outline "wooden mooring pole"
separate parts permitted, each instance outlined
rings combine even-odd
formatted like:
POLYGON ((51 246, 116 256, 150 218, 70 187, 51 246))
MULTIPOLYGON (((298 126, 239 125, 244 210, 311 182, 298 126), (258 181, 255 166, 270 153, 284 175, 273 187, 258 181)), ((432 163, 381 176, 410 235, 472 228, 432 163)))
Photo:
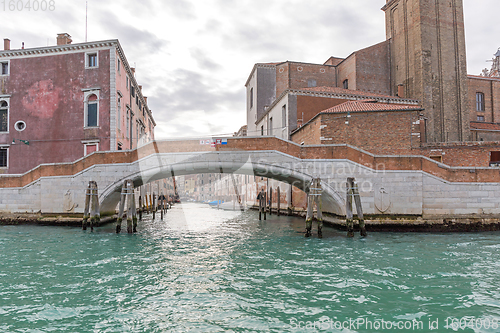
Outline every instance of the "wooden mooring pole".
POLYGON ((280 202, 281 196, 280 192, 280 188, 278 185, 277 190, 277 216, 280 216, 280 202))
POLYGON ((142 195, 139 195, 139 220, 142 221, 142 216, 143 206, 142 199, 142 195))
POLYGON ((162 192, 159 198, 160 202, 161 215, 160 213, 161 217, 160 215, 162 221, 163 221, 164 213, 164 196, 162 192))
POLYGON ((262 216, 263 214, 263 219, 266 220, 266 193, 263 188, 261 191, 258 195, 257 198, 259 202, 259 220, 262 220, 262 216))
POLYGON ((126 182, 127 186, 126 188, 127 194, 126 192, 127 200, 127 232, 129 233, 133 233, 133 199, 132 201, 133 193, 133 188, 131 184, 127 181, 126 182))
POLYGON ((91 231, 93 231, 94 225, 98 226, 100 221, 99 204, 98 192, 98 188, 97 184, 94 180, 92 183, 92 206, 90 220, 90 225, 91 231))
POLYGON ((126 180, 122 187, 121 196, 119 206, 119 211, 117 220, 116 225, 116 233, 120 233, 122 221, 125 215, 125 204, 127 204, 126 216, 127 222, 127 232, 132 233, 137 232, 137 210, 135 200, 135 192, 133 186, 133 182, 130 180, 126 180))
POLYGON ((89 223, 90 218, 90 225, 91 231, 93 231, 94 225, 98 225, 100 221, 99 205, 98 192, 98 187, 96 181, 90 181, 86 191, 86 196, 85 203, 84 214, 82 222, 82 229, 86 230, 89 223))
POLYGON ((347 186, 346 209, 346 219, 347 233, 347 237, 354 237, 354 232, 353 211, 352 200, 353 196, 356 207, 357 215, 359 220, 360 234, 362 237, 366 237, 367 233, 362 209, 360 196, 357 183, 356 183, 354 178, 350 177, 347 180, 347 186))
POLYGON ((154 192, 153 191, 152 200, 152 208, 153 216, 153 220, 155 220, 156 208, 156 196, 154 192))
POLYGON ((92 191, 91 189, 91 185, 89 182, 89 184, 86 191, 85 205, 84 209, 84 213, 82 223, 82 229, 85 230, 87 229, 87 225, 89 217, 90 211, 91 195, 92 191))
POLYGON ((137 214, 137 210, 135 196, 135 191, 133 187, 133 183, 131 180, 129 184, 131 186, 131 190, 132 194, 131 193, 132 207, 132 214, 133 228, 132 232, 134 233, 137 232, 137 221, 138 223, 137 214))
POLYGON ((122 187, 120 199, 118 217, 116 223, 116 233, 120 233, 121 231, 121 224, 123 219, 124 213, 124 209, 126 200, 127 188, 127 182, 125 181, 122 187))
POLYGON ((272 215, 272 197, 273 192, 272 187, 270 187, 269 192, 269 202, 268 200, 269 208, 269 215, 272 215))
POLYGON ((311 237, 312 222, 314 215, 314 204, 316 204, 317 213, 318 233, 318 237, 322 238, 323 219, 322 212, 322 201, 321 196, 322 194, 321 181, 318 177, 312 180, 308 195, 307 196, 307 201, 306 224, 306 230, 305 237, 311 237))

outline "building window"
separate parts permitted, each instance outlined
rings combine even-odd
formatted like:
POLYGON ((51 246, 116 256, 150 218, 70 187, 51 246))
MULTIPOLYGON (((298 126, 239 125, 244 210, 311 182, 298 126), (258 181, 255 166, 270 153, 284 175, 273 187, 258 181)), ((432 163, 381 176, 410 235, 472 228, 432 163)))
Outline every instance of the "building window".
POLYGON ((8 123, 9 113, 8 102, 6 101, 0 101, 0 132, 8 132, 8 123))
POLYGON ((287 116, 286 105, 283 105, 282 108, 282 126, 283 128, 286 127, 287 121, 286 121, 287 116))
POLYGON ((121 130, 121 98, 120 94, 117 99, 117 129, 120 130, 121 130))
POLYGON ((272 116, 269 120, 269 135, 273 135, 273 119, 272 116))
POLYGON ((262 124, 261 129, 261 136, 264 136, 264 128, 262 124))
POLYGON ((8 166, 8 148, 6 147, 0 147, 0 168, 7 168, 8 166))
POLYGON ((136 121, 136 141, 139 142, 140 133, 139 132, 139 125, 140 127, 139 121, 136 121))
POLYGON ((86 53, 85 56, 85 64, 86 68, 96 68, 99 66, 98 61, 98 54, 97 52, 94 52, 90 53, 86 53))
POLYGON ((316 87, 317 85, 317 81, 314 79, 308 79, 308 87, 316 87))
POLYGON ((344 89, 348 89, 348 79, 345 79, 343 82, 343 87, 344 89))
POLYGON ((9 75, 9 62, 0 62, 0 65, 1 75, 9 75))
POLYGON ((121 142, 118 142, 117 149, 117 150, 121 151, 119 150, 123 150, 122 146, 123 146, 121 142))
POLYGON ((129 130, 130 114, 129 110, 127 109, 126 125, 126 137, 128 140, 129 136, 129 130))
POLYGON ((431 159, 437 162, 442 163, 442 157, 441 155, 438 155, 434 156, 430 156, 430 160, 431 159))
POLYGON ((121 64, 119 59, 117 59, 117 69, 118 73, 121 73, 121 64))
POLYGON ((98 98, 94 93, 87 98, 86 106, 85 123, 85 127, 97 127, 98 125, 99 112, 98 111, 98 98))
POLYGON ((484 96, 484 94, 480 92, 477 92, 476 95, 476 111, 485 111, 484 96))
POLYGON ((253 108, 253 86, 250 90, 250 98, 249 96, 250 100, 250 109, 253 108))
POLYGON ((126 82, 127 90, 129 90, 129 79, 127 75, 126 77, 126 82))
POLYGON ((491 151, 490 154, 490 161, 489 165, 491 166, 495 166, 496 167, 500 166, 500 151, 491 151))
POLYGON ((482 122, 486 121, 485 120, 485 117, 483 116, 477 116, 477 121, 482 122))
POLYGON ((98 143, 97 142, 94 142, 90 143, 85 143, 84 146, 84 156, 86 156, 94 152, 99 151, 98 147, 98 143))
POLYGON ((14 126, 15 129, 19 132, 21 132, 25 130, 26 128, 26 123, 23 121, 17 121, 14 126))

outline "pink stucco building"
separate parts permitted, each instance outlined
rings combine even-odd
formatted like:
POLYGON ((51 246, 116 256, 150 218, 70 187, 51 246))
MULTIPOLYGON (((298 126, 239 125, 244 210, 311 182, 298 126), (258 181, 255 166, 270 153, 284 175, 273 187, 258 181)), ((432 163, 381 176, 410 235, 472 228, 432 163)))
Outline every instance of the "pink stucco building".
POLYGON ((156 124, 147 103, 147 98, 142 95, 142 87, 136 82, 134 68, 130 67, 118 40, 111 40, 74 44, 68 34, 59 34, 57 38, 57 46, 11 50, 9 39, 4 39, 4 50, 0 52, 0 173, 18 174, 23 173, 43 163, 71 162, 95 151, 110 151, 132 149, 154 139, 154 128, 156 124))

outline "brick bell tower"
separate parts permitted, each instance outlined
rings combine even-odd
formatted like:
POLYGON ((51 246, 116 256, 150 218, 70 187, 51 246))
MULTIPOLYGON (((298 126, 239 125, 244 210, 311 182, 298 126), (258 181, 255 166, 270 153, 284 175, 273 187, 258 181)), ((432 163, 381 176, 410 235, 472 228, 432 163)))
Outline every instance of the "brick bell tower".
POLYGON ((391 88, 394 95, 398 90, 398 85, 403 85, 404 97, 420 100, 426 118, 426 136, 428 142, 470 141, 469 112, 467 93, 467 80, 465 38, 462 0, 386 0, 386 4, 382 9, 386 15, 386 34, 391 46, 391 88))

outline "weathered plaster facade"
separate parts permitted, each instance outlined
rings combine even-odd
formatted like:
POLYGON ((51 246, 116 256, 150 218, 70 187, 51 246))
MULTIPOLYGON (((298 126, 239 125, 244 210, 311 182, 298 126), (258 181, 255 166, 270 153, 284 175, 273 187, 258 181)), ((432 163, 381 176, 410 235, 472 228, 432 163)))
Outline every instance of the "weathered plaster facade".
POLYGON ((72 162, 94 151, 110 151, 135 148, 140 144, 154 139, 154 120, 139 86, 135 80, 133 69, 129 66, 118 40, 113 40, 76 44, 71 44, 67 34, 60 34, 67 38, 59 40, 57 46, 28 49, 0 51, 0 62, 8 64, 8 73, 0 76, 0 104, 7 105, 6 131, 0 131, 0 147, 2 154, 7 156, 7 163, 0 165, 0 173, 23 173, 43 163, 72 162), (24 140, 28 145, 18 140, 24 140))

